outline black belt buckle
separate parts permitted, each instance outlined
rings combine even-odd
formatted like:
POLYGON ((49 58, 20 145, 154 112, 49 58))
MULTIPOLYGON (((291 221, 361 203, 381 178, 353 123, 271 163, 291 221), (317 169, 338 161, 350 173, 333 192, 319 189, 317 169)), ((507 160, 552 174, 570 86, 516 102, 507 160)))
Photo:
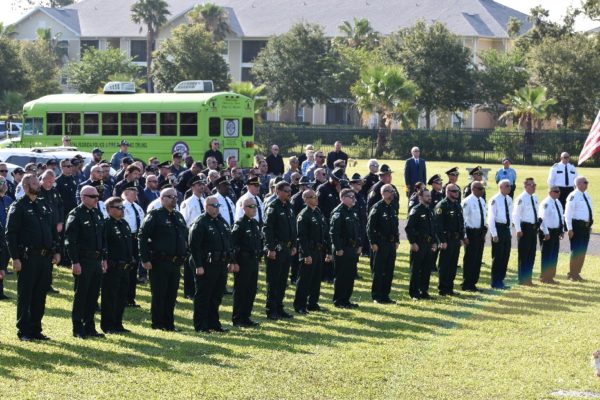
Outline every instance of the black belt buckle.
POLYGON ((40 253, 41 256, 49 256, 51 252, 49 251, 51 250, 43 249, 42 249, 40 253))

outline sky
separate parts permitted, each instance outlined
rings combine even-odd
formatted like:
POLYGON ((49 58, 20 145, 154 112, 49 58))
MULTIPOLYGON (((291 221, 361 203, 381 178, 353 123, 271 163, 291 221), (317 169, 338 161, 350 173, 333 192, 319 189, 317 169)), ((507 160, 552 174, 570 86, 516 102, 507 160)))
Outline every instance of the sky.
MULTIPOLYGON (((567 7, 571 5, 576 6, 580 5, 580 0, 496 0, 497 2, 522 12, 527 13, 532 8, 538 5, 541 5, 550 11, 550 17, 554 20, 560 20, 565 13, 567 7)), ((23 14, 23 10, 14 10, 13 3, 26 3, 25 0, 0 0, 0 22, 7 24, 14 22, 23 14)), ((580 16, 576 24, 576 30, 587 30, 595 27, 600 26, 600 22, 594 22, 580 16)))

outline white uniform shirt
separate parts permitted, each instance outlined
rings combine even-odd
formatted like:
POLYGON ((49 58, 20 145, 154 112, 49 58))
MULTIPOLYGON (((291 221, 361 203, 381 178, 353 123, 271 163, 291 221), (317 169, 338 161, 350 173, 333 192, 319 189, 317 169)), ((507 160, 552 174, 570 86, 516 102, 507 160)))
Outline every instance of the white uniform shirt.
POLYGON ((243 204, 245 200, 250 198, 254 198, 257 205, 257 212, 254 218, 260 223, 259 212, 262 213, 262 218, 264 223, 264 209, 263 204, 259 196, 255 196, 250 193, 251 192, 247 192, 240 197, 236 203, 235 221, 238 221, 244 214, 244 209, 243 204))
POLYGON ((550 168, 548 180, 548 186, 550 187, 554 186, 563 187, 573 187, 575 179, 577 176, 576 171, 576 167, 569 163, 565 164, 561 162, 555 164, 550 168), (567 183, 565 180, 565 174, 567 177, 567 183))
POLYGON ((563 223, 563 211, 561 203, 557 200, 555 200, 548 196, 540 203, 539 208, 538 214, 542 221, 540 227, 541 231, 546 235, 550 234, 549 233, 549 229, 562 229, 563 223))
POLYGON ((512 218, 516 231, 517 232, 521 232, 521 223, 528 223, 533 224, 537 222, 536 220, 540 216, 536 215, 539 204, 536 194, 531 195, 524 191, 525 192, 521 193, 517 199, 517 204, 513 209, 512 218), (532 203, 532 197, 533 199, 533 206, 532 203))
POLYGON ((235 220, 236 207, 232 200, 228 196, 223 196, 217 192, 216 196, 218 200, 220 205, 219 210, 220 215, 221 215, 230 228, 233 227, 235 220), (231 210, 231 217, 229 211, 229 210, 231 210), (229 209, 228 207, 229 204, 229 209))
POLYGON ((479 198, 472 194, 465 198, 462 202, 464 223, 466 228, 479 229, 482 225, 480 209, 478 203, 481 205, 481 210, 483 214, 483 225, 487 226, 486 218, 487 212, 485 201, 482 197, 479 198))
POLYGON ((139 222, 140 226, 144 218, 145 214, 141 206, 136 203, 132 203, 126 200, 123 200, 124 212, 124 218, 129 225, 132 234, 136 234, 139 228, 133 208, 138 212, 139 222))
POLYGON ((15 201, 20 199, 25 196, 25 192, 23 188, 21 181, 16 187, 15 192, 15 201))
POLYGON ((592 201, 588 193, 584 193, 576 189, 567 198, 565 209, 565 222, 568 230, 573 230, 572 220, 582 220, 590 223, 593 215, 592 201), (587 199, 589 206, 589 211, 585 200, 587 199), (590 216, 590 209, 592 212, 592 216, 590 216))
POLYGON ((105 205, 104 201, 100 200, 98 202, 98 208, 103 216, 104 220, 105 219, 109 218, 109 213, 108 215, 107 209, 105 205))
POLYGON ((192 225, 196 218, 205 212, 205 197, 198 197, 193 193, 189 198, 183 201, 181 205, 181 212, 189 228, 192 225), (200 204, 203 204, 201 209, 200 204))
POLYGON ((498 235, 496 227, 496 223, 504 224, 508 224, 510 228, 511 221, 512 207, 512 200, 509 196, 505 196, 498 192, 494 197, 492 197, 489 204, 488 219, 488 225, 490 233, 492 237, 497 237, 498 235), (506 199, 506 203, 508 206, 508 222, 507 220, 507 216, 504 199, 506 199))
MULTIPOLYGON (((161 198, 157 198, 150 203, 148 204, 146 212, 149 213, 152 211, 152 210, 161 208, 162 206, 160 199, 161 198)), ((179 211, 179 205, 176 205, 176 210, 179 211)))

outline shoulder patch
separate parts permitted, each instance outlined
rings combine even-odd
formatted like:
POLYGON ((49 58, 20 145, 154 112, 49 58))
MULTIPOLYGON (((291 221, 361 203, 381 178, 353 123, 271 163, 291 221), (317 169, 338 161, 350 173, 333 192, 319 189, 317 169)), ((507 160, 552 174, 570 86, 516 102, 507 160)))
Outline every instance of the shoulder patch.
POLYGON ((492 200, 491 203, 491 205, 494 205, 495 204, 495 200, 492 200))
POLYGON ((441 207, 436 207, 436 213, 437 215, 441 215, 442 213, 443 212, 441 207))
POLYGON ((574 194, 570 196, 569 195, 569 200, 573 201, 572 200, 574 199, 575 195, 574 194))
POLYGON ((548 208, 548 203, 546 203, 545 205, 544 203, 544 208, 548 208))
POLYGON ((523 204, 522 203, 522 199, 519 199, 518 204, 519 205, 523 204))

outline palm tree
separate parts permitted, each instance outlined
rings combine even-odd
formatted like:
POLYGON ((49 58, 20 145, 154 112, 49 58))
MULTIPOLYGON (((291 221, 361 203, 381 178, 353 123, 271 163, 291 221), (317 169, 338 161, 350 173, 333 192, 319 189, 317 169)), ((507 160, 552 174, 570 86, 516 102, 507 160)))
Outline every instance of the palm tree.
POLYGON ((215 41, 220 41, 224 40, 226 36, 232 32, 228 22, 228 16, 225 9, 213 3, 206 3, 197 6, 190 11, 188 15, 192 23, 203 23, 207 31, 211 32, 215 41))
MULTIPOLYGON (((147 28, 147 41, 146 45, 147 59, 147 70, 146 74, 147 82, 147 92, 151 94, 152 90, 151 65, 152 67, 152 51, 155 37, 161 27, 167 23, 167 16, 171 14, 168 8, 168 3, 164 0, 139 0, 131 6, 131 20, 137 24, 145 24, 147 28)), ((140 27, 140 32, 142 31, 142 27, 140 27)))
POLYGON ((356 100, 357 106, 361 112, 375 112, 378 116, 378 129, 376 151, 376 157, 382 157, 386 140, 386 129, 391 134, 393 122, 398 121, 402 126, 406 126, 416 119, 418 114, 413 105, 417 91, 416 85, 406 77, 404 70, 399 66, 373 65, 362 71, 360 80, 350 89, 356 100))
POLYGON ((355 17, 353 21, 353 24, 348 21, 343 21, 343 23, 337 27, 344 36, 340 38, 340 39, 349 46, 355 48, 364 48, 368 50, 372 50, 377 46, 379 39, 378 33, 374 31, 368 19, 363 18, 359 19, 355 17))
POLYGON ((533 148, 533 134, 535 122, 545 119, 548 115, 547 111, 548 107, 557 103, 554 98, 546 99, 547 88, 543 87, 537 87, 527 86, 518 90, 513 94, 504 99, 503 102, 509 109, 500 116, 500 120, 510 119, 514 120, 518 119, 519 125, 525 128, 525 132, 524 136, 525 140, 524 150, 524 161, 529 162, 532 160, 533 148))
POLYGON ((261 115, 268 110, 267 103, 267 99, 264 93, 267 85, 254 86, 254 84, 250 82, 234 82, 229 85, 231 91, 238 94, 248 97, 254 101, 255 119, 258 121, 262 120, 261 115))
POLYGON ((18 33, 14 30, 14 26, 10 25, 5 26, 4 23, 0 22, 0 38, 6 38, 10 39, 11 38, 18 33))

